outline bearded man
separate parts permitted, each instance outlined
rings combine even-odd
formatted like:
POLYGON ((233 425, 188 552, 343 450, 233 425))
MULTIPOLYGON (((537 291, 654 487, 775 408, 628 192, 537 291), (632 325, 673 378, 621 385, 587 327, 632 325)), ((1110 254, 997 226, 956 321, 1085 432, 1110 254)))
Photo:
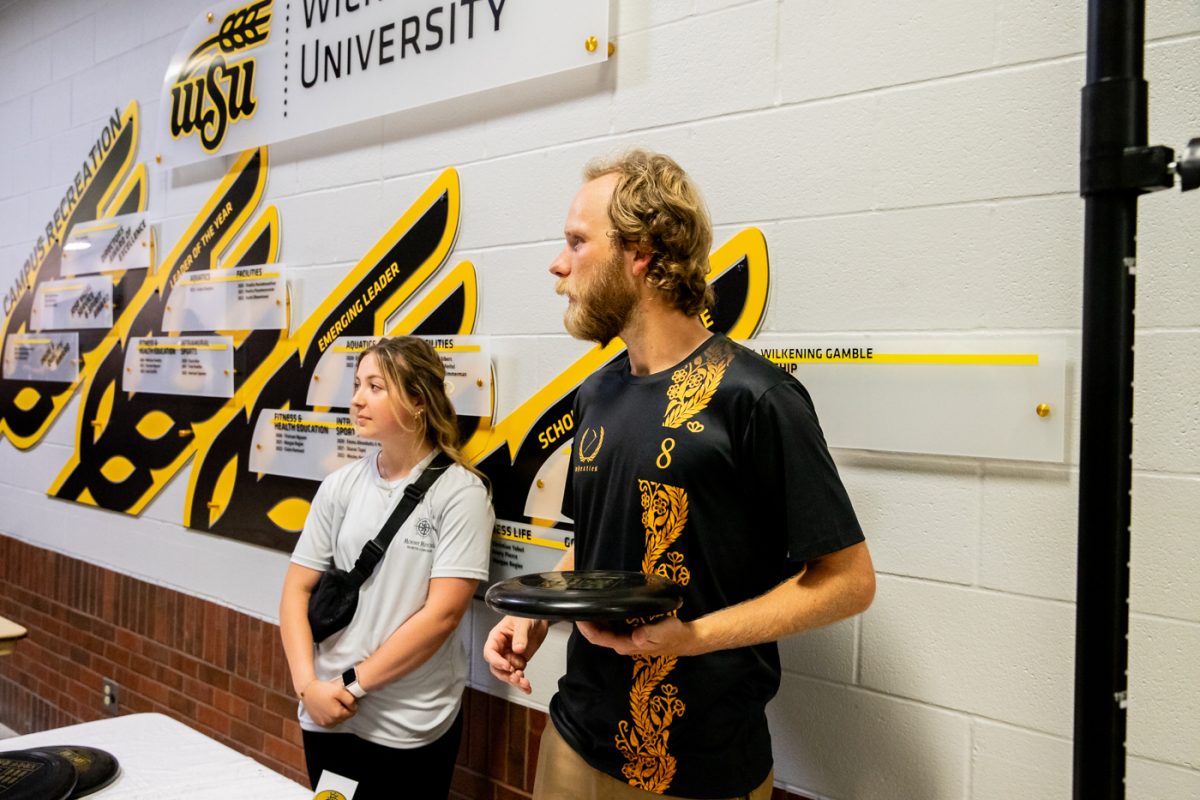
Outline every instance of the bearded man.
MULTIPOLYGON (((573 415, 578 436, 570 462, 563 512, 575 521, 575 544, 557 568, 634 570, 666 576, 683 586, 683 604, 677 613, 622 633, 579 621, 569 640, 567 670, 550 705, 550 721, 543 735, 533 798, 618 799, 665 795, 688 798, 770 798, 773 762, 765 708, 778 689, 781 669, 775 640, 862 613, 874 598, 874 570, 860 526, 824 441, 809 395, 799 382, 753 352, 706 328, 699 315, 713 303, 707 276, 712 227, 696 186, 678 164, 665 155, 634 151, 612 160, 591 163, 567 214, 564 247, 549 269, 568 302, 564 325, 573 336, 606 344, 619 335, 627 351, 585 381, 578 391, 573 415)), ((546 636, 545 622, 505 616, 490 633, 483 653, 494 676, 528 693, 531 688, 523 670, 546 636)))

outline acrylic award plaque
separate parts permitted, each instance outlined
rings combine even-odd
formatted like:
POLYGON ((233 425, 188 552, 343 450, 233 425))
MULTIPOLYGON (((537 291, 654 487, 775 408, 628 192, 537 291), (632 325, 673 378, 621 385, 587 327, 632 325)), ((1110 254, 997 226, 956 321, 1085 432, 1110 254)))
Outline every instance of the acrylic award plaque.
POLYGON ((353 381, 358 357, 361 352, 378 341, 380 337, 338 337, 323 351, 313 372, 308 389, 306 403, 311 407, 319 407, 348 409, 353 392, 353 381))
POLYGON ((90 275, 45 282, 38 284, 30 314, 30 327, 35 330, 110 329, 113 325, 113 281, 108 275, 90 275))
POLYGON ((523 513, 530 518, 566 522, 572 521, 561 513, 573 442, 573 438, 565 441, 543 462, 530 485, 523 513))
POLYGON ((376 450, 378 446, 375 442, 357 436, 350 416, 342 414, 274 409, 264 409, 257 419, 250 447, 249 468, 251 472, 320 480, 343 465, 351 463, 376 450))
POLYGON ((743 343, 797 378, 812 396, 830 447, 1063 463, 1067 455, 1067 344, 1064 336, 960 336, 932 335, 804 336, 767 335, 743 343))
POLYGON ((490 338, 480 336, 453 336, 449 337, 425 337, 439 354, 446 370, 446 387, 457 414, 462 416, 489 417, 493 414, 493 396, 490 345, 490 338))
POLYGON ((61 275, 75 276, 151 267, 153 247, 152 248, 153 227, 149 224, 145 214, 135 213, 75 224, 64 241, 61 263, 61 275))
MULTIPOLYGON (((448 336, 444 337, 422 337, 434 347, 446 370, 446 390, 458 415, 490 417, 493 410, 493 387, 489 338, 478 336, 448 336)), ((350 408, 354 376, 359 354, 382 337, 338 337, 321 355, 310 382, 306 402, 311 407, 350 408)))
POLYGON ((233 337, 218 337, 151 337, 131 339, 126 354, 122 379, 123 391, 232 398, 234 390, 233 337))
POLYGON ((11 380, 26 380, 71 383, 77 380, 79 373, 79 356, 78 333, 44 333, 40 334, 12 334, 5 339, 3 358, 3 378, 11 380))
POLYGON ((506 520, 496 520, 493 531, 489 577, 493 581, 504 580, 527 573, 548 571, 554 569, 566 550, 572 546, 575 537, 571 531, 506 520))
POLYGON ((231 331, 269 329, 282 330, 288 328, 286 286, 284 268, 278 264, 187 272, 174 286, 164 308, 162 329, 169 331, 231 331))

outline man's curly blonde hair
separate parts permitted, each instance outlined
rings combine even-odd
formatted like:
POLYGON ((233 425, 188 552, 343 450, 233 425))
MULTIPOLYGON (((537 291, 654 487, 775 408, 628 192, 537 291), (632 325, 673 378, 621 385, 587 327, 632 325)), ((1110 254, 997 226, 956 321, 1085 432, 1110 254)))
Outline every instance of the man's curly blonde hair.
POLYGON ((619 156, 592 160, 584 170, 585 180, 590 181, 613 173, 619 177, 608 205, 608 214, 622 245, 652 254, 645 281, 666 295, 671 305, 689 316, 697 316, 714 303, 713 291, 707 282, 712 234, 710 218, 698 189, 683 169, 671 157, 642 150, 632 150, 619 156))

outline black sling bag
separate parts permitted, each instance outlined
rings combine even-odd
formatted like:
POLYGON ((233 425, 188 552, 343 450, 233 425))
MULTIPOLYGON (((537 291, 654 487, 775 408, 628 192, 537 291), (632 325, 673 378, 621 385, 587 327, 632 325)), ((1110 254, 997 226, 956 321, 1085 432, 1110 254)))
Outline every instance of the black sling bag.
POLYGON ((364 546, 353 568, 348 571, 332 567, 322 574, 309 599, 307 615, 314 642, 318 643, 347 626, 356 612, 361 587, 382 559, 391 541, 430 487, 453 462, 445 453, 439 453, 417 479, 405 488, 403 497, 382 527, 378 535, 364 546))

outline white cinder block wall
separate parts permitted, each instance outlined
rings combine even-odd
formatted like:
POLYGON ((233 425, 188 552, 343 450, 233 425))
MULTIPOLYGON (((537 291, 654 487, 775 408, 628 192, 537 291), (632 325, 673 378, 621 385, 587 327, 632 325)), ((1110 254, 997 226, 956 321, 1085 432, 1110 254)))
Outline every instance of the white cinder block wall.
MULTIPOLYGON (((880 575, 876 604, 863 618, 781 644, 787 672, 772 714, 780 783, 835 800, 1067 798, 1071 771, 1082 202, 1077 195, 1079 111, 1086 15, 1081 3, 1038 1, 612 0, 616 59, 609 64, 273 145, 266 202, 277 203, 301 320, 444 166, 461 170, 462 228, 452 260, 472 259, 482 279, 479 333, 493 336, 502 416, 530 395, 585 349, 564 335, 546 267, 556 251, 563 216, 584 160, 635 144, 672 153, 698 178, 723 241, 745 225, 761 227, 768 241, 773 287, 764 333, 1067 333, 1071 342, 1073 409, 1068 465, 839 451, 835 454, 870 538, 880 575)), ((1141 800, 1200 798, 1200 392, 1199 198, 1161 192, 1142 201, 1139 262, 1128 794, 1141 800)), ((153 166, 154 123, 163 71, 185 25, 206 6, 197 0, 0 0, 0 285, 9 285, 111 109, 139 100, 142 124, 139 159, 151 165, 150 211, 171 243, 213 188, 228 162, 162 173, 153 166)), ((78 404, 73 402, 40 445, 24 453, 0 441, 0 531, 273 619, 285 556, 183 530, 181 476, 137 519, 49 500, 43 494, 71 452, 78 404)), ((1177 0, 1149 0, 1146 65, 1151 88, 1151 141, 1178 147, 1200 131, 1200 8, 1177 0)), ((545 704, 562 663, 561 633, 538 659, 536 703, 545 704)), ((472 618, 473 649, 493 618, 480 607, 472 618)), ((476 686, 497 691, 477 664, 476 686)))

